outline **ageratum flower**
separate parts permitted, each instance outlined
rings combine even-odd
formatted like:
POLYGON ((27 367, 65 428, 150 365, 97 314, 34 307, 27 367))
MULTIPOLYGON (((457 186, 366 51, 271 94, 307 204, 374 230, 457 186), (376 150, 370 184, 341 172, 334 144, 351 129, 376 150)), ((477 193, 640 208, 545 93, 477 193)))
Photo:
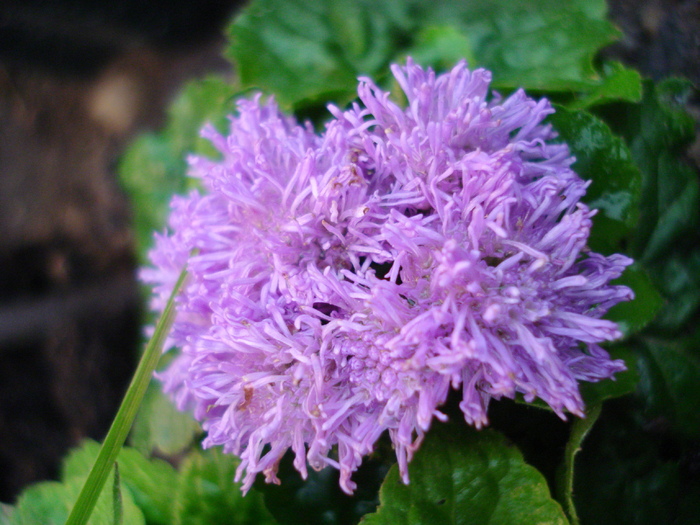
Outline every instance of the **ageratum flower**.
POLYGON ((151 257, 154 268, 143 272, 143 280, 156 286, 155 310, 161 309, 185 263, 191 276, 180 296, 171 342, 183 352, 160 377, 181 409, 191 409, 208 434, 204 446, 220 445, 242 459, 237 475, 246 491, 260 471, 273 483, 281 456, 291 447, 297 469, 306 477, 307 463, 317 470, 331 464, 340 470, 342 488, 350 494, 356 487, 350 478, 385 429, 390 433, 404 481, 408 482, 407 464, 434 419, 446 419, 440 409, 451 389, 461 389, 461 408, 467 422, 479 428, 486 424, 488 401, 521 393, 528 402, 540 397, 559 415, 584 413, 577 381, 599 381, 624 369, 623 361, 613 361, 598 344, 620 337, 617 325, 600 317, 614 304, 633 297, 628 287, 609 285, 632 261, 625 256, 593 254, 586 245, 594 212, 580 201, 588 185, 570 167, 574 160, 565 144, 553 142, 557 134, 542 120, 553 111, 548 100, 534 101, 521 90, 505 99, 489 92, 491 73, 482 69, 469 71, 463 62, 440 77, 408 61, 406 66, 391 68, 408 101, 405 110, 368 79, 359 80, 359 102, 346 111, 330 106, 333 117, 321 135, 281 114, 272 99, 240 100, 227 137, 208 127, 203 132, 223 155, 221 160, 190 158, 191 170, 207 191, 173 199, 169 234, 159 236, 151 257))

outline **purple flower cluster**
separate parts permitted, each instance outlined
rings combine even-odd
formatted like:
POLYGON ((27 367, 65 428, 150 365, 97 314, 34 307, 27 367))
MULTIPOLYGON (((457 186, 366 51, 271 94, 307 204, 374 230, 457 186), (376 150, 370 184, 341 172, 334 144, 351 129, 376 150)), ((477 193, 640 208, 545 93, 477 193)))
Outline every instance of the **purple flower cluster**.
POLYGON ((617 324, 600 318, 611 306, 633 296, 627 287, 609 285, 632 261, 623 255, 601 256, 586 247, 594 212, 580 202, 588 184, 569 168, 574 159, 543 119, 554 111, 547 100, 534 101, 521 90, 504 99, 489 93, 491 74, 483 69, 469 71, 463 62, 442 76, 409 62, 392 70, 408 101, 405 110, 368 79, 359 80, 360 103, 345 111, 331 106, 332 119, 321 136, 280 113, 273 99, 240 100, 227 137, 208 127, 203 132, 223 155, 220 161, 191 157, 191 170, 207 191, 173 199, 169 234, 159 237, 143 279, 155 286, 154 309, 161 309, 185 263, 191 275, 180 296, 171 341, 182 353, 160 377, 180 408, 192 410, 207 432, 205 446, 219 445, 241 458, 238 478, 246 491, 260 471, 273 483, 280 459, 290 447, 295 454, 295 467, 306 477, 307 463, 316 470, 331 465, 341 470, 341 487, 349 494, 356 488, 350 477, 386 429, 394 444, 402 476, 407 483, 407 464, 434 419, 446 418, 439 410, 451 389, 462 389, 461 409, 467 422, 479 428, 486 424, 489 399, 522 395, 528 401, 540 397, 562 418, 566 411, 581 416, 584 408, 577 382, 607 379, 625 368, 597 344, 620 337, 617 324))

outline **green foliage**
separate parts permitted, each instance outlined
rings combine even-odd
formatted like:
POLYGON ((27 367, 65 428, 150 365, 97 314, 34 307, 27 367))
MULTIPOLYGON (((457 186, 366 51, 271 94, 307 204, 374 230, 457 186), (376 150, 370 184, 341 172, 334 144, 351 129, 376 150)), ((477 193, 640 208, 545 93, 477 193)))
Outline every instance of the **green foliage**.
POLYGON ((392 0, 377 3, 366 0, 343 0, 332 2, 321 0, 255 0, 229 29, 231 44, 228 54, 236 66, 242 85, 275 94, 288 109, 303 110, 332 101, 342 105, 355 97, 357 75, 369 75, 381 83, 388 75, 388 65, 409 55, 439 69, 450 67, 460 58, 467 58, 472 67, 483 66, 495 72, 494 86, 508 89, 520 87, 544 91, 579 92, 584 106, 616 99, 635 100, 639 98, 639 76, 617 65, 610 65, 601 76, 592 65, 597 51, 617 38, 620 32, 605 18, 605 2, 601 0, 537 0, 526 2, 498 1, 392 0))
POLYGON ((186 459, 181 467, 178 487, 171 504, 174 509, 172 525, 224 525, 271 524, 276 523, 263 504, 262 495, 252 489, 244 498, 240 490, 240 485, 232 483, 239 462, 234 456, 223 454, 218 448, 201 452, 193 451, 186 459))
POLYGON ((363 519, 362 524, 472 524, 476 525, 517 523, 522 525, 535 524, 563 524, 568 523, 560 506, 550 496, 545 480, 537 470, 525 463, 520 452, 497 433, 490 431, 477 431, 461 422, 449 425, 435 423, 409 466, 410 483, 406 486, 400 479, 397 465, 391 468, 380 490, 381 503, 376 513, 368 515, 363 519))
POLYGON ((636 396, 615 400, 605 405, 601 420, 593 430, 577 463, 574 497, 582 523, 600 524, 631 523, 693 523, 700 512, 700 482, 689 473, 700 435, 700 333, 697 329, 697 319, 700 312, 700 197, 697 171, 691 168, 684 157, 686 149, 694 138, 694 122, 684 108, 693 88, 685 80, 672 79, 656 84, 645 82, 643 99, 637 104, 618 103, 596 108, 596 113, 624 138, 641 175, 638 224, 619 240, 638 262, 622 279, 635 290, 638 298, 633 302, 615 307, 608 317, 621 323, 628 334, 634 334, 624 345, 634 353, 639 379, 636 396), (644 323, 629 327, 628 323, 636 318, 644 323), (635 315, 629 309, 641 310, 635 315))
POLYGON ((162 391, 160 382, 153 381, 149 386, 134 424, 130 437, 130 445, 146 455, 156 452, 168 456, 172 456, 180 453, 192 445, 195 439, 201 432, 201 427, 192 417, 189 413, 178 411, 172 402, 162 391))
MULTIPOLYGON (((173 492, 177 484, 177 474, 173 467, 164 461, 156 459, 148 459, 137 451, 130 448, 124 448, 120 451, 117 461, 123 483, 127 486, 134 501, 143 512, 148 524, 169 525, 173 498, 173 492)), ((62 472, 62 479, 68 479, 78 476, 87 476, 96 458, 100 448, 99 444, 93 441, 86 441, 80 448, 72 451, 65 460, 62 472)))
POLYGON ((423 9, 422 2, 393 0, 382 2, 343 0, 332 2, 321 0, 257 0, 249 6, 230 28, 231 45, 227 55, 234 61, 242 86, 258 88, 268 93, 274 93, 282 105, 298 109, 333 101, 343 104, 354 98, 358 74, 375 74, 380 71, 382 76, 387 77, 389 61, 395 57, 402 43, 410 40, 416 25, 416 19, 411 17, 412 9, 423 9))
POLYGON ((689 95, 690 84, 676 81, 667 81, 648 93, 641 108, 640 126, 650 125, 652 119, 658 124, 634 137, 632 147, 645 176, 644 182, 645 198, 642 203, 645 219, 639 231, 638 249, 645 248, 640 254, 643 260, 652 261, 663 256, 674 243, 685 238, 697 229, 700 210, 696 207, 699 195, 697 175, 688 165, 678 158, 684 147, 688 146, 694 135, 694 124, 690 116, 679 108, 689 95))
POLYGON ((696 523, 700 510, 700 481, 690 474, 698 451, 693 442, 673 442, 663 429, 664 423, 658 420, 649 420, 644 414, 638 399, 628 397, 612 401, 604 406, 602 415, 584 443, 581 453, 577 456, 573 495, 581 523, 585 525, 615 525, 631 523, 639 525, 675 524, 683 525, 696 523))
POLYGON ((642 330, 654 319, 666 303, 646 272, 641 265, 636 264, 627 268, 625 272, 615 283, 629 286, 634 292, 635 297, 632 301, 620 303, 609 310, 606 318, 617 322, 624 335, 629 336, 642 330))
POLYGON ((573 167, 580 176, 592 182, 586 193, 586 201, 591 207, 599 210, 589 243, 594 250, 612 253, 624 248, 621 243, 627 240, 638 219, 638 208, 641 186, 641 174, 632 159, 632 155, 622 139, 614 135, 608 126, 600 119, 584 111, 572 111, 562 107, 556 107, 557 111, 549 119, 559 134, 560 140, 566 142, 577 160, 573 167))
MULTIPOLYGON (((88 475, 67 477, 62 483, 56 482, 44 482, 33 485, 22 493, 9 520, 10 525, 64 525, 88 475)), ((114 525, 115 511, 112 490, 103 492, 97 502, 90 519, 87 523, 91 525, 114 525)), ((121 486, 121 503, 124 522, 130 525, 140 525, 146 523, 144 515, 131 496, 123 480, 121 486)))
POLYGON ((635 233, 632 248, 635 256, 642 261, 667 302, 656 324, 658 329, 668 332, 682 327, 698 312, 700 305, 700 184, 696 171, 692 169, 684 158, 684 152, 694 138, 694 122, 683 107, 692 92, 692 86, 686 81, 671 79, 656 85, 647 82, 642 104, 624 108, 623 118, 618 117, 613 120, 629 143, 635 160, 642 173, 642 198, 640 202, 640 223, 635 233))
POLYGON ((664 307, 656 319, 654 326, 657 330, 670 335, 687 327, 693 327, 700 313, 700 245, 695 235, 688 235, 688 237, 680 240, 669 249, 665 256, 645 265, 666 301, 664 307))
POLYGON ((199 136, 202 126, 208 122, 225 131, 226 117, 235 109, 235 97, 240 91, 228 78, 212 76, 202 80, 188 84, 169 109, 168 122, 164 130, 158 133, 149 133, 139 137, 120 160, 119 169, 120 182, 133 201, 138 249, 141 260, 145 262, 145 252, 151 245, 154 231, 162 231, 167 216, 169 201, 174 193, 182 193, 196 186, 192 180, 185 177, 187 169, 186 156, 192 152, 214 157, 215 151, 210 144, 199 136))
POLYGON ((460 60, 465 59, 468 64, 476 64, 472 43, 467 34, 454 26, 447 24, 442 25, 428 25, 420 29, 411 48, 407 53, 419 64, 429 64, 438 70, 448 70, 460 60))
POLYGON ((187 276, 187 271, 183 268, 172 290, 150 339, 147 344, 118 410, 91 469, 75 504, 68 517, 67 525, 81 525, 87 523, 99 498, 110 471, 126 440, 157 364, 163 351, 163 345, 171 327, 175 314, 175 300, 187 276))
MULTIPOLYGON (((96 525, 112 525, 119 522, 114 519, 121 512, 123 523, 130 525, 148 524, 146 525, 200 524, 204 525, 269 524, 276 523, 265 507, 261 495, 252 490, 244 498, 240 490, 240 485, 233 482, 238 461, 235 457, 222 454, 219 450, 203 451, 194 450, 185 457, 179 469, 159 459, 149 459, 137 450, 124 446, 117 459, 120 482, 117 491, 104 490, 88 523, 96 525)), ((7 508, 7 523, 13 525, 64 524, 82 486, 100 450, 100 444, 87 440, 67 456, 62 467, 61 482, 46 482, 34 485, 23 492, 16 506, 7 508)), ((114 476, 114 468, 110 476, 114 476)))
POLYGON ((700 330, 693 338, 677 341, 659 340, 651 338, 646 339, 639 347, 640 389, 646 403, 649 418, 662 418, 677 434, 688 439, 700 439, 700 351, 700 330))
POLYGON ((620 33, 606 18, 605 1, 567 0, 538 0, 523 2, 504 0, 485 2, 474 0, 456 2, 446 1, 428 3, 429 17, 454 24, 470 40, 476 62, 470 66, 482 66, 495 72, 494 85, 499 88, 519 88, 546 91, 587 91, 601 85, 603 79, 593 66, 593 59, 598 50, 617 39, 620 33))
POLYGON ((604 64, 603 71, 602 83, 589 91, 588 93, 571 103, 569 109, 579 110, 602 104, 621 101, 638 102, 642 99, 642 82, 641 75, 635 70, 626 68, 625 66, 617 62, 604 64))
POLYGON ((119 471, 119 464, 115 462, 112 491, 113 513, 113 525, 122 525, 124 516, 123 509, 123 501, 121 487, 121 483, 119 471))

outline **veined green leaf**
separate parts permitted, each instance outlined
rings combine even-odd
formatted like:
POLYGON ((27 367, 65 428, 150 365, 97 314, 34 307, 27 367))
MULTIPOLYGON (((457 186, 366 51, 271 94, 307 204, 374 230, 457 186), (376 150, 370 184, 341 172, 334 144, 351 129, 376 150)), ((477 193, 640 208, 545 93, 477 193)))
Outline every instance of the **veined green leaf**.
POLYGON ((230 46, 227 53, 236 66, 242 85, 275 94, 285 107, 297 110, 332 102, 342 105, 355 97, 357 75, 369 75, 380 83, 388 76, 388 64, 403 61, 406 55, 413 55, 425 65, 443 69, 463 58, 469 60, 470 67, 485 67, 494 72, 494 87, 508 89, 520 87, 542 91, 580 92, 586 105, 619 98, 635 99, 633 73, 616 66, 602 76, 592 65, 598 51, 619 37, 620 33, 606 18, 606 6, 604 0, 533 0, 528 2, 467 0, 459 2, 444 0, 389 0, 379 3, 368 0, 340 0, 333 2, 322 0, 255 0, 235 21, 229 30, 230 46))
POLYGON ((662 418, 679 434, 687 439, 700 439, 700 351, 700 336, 693 339, 676 341, 647 338, 640 349, 638 361, 640 370, 640 390, 648 406, 649 416, 662 418))
POLYGON ((576 159, 573 169, 583 178, 592 181, 584 198, 590 206, 600 211, 594 219, 594 225, 589 243, 592 249, 606 253, 612 253, 620 251, 638 220, 641 185, 641 174, 633 161, 631 153, 622 139, 614 135, 610 129, 603 121, 591 114, 584 111, 571 111, 562 107, 557 107, 556 113, 550 116, 550 120, 563 141, 567 143, 576 159))
POLYGON ((569 109, 576 110, 589 108, 595 105, 621 101, 630 102, 639 102, 642 97, 642 82, 641 75, 636 70, 627 68, 623 65, 616 62, 604 64, 601 84, 592 89, 569 105, 569 109))
POLYGON ((239 461, 234 456, 223 454, 218 448, 205 451, 194 451, 185 460, 181 468, 179 482, 172 502, 174 517, 171 523, 175 525, 246 525, 250 524, 263 525, 276 523, 266 508, 261 495, 253 489, 244 497, 238 484, 233 482, 239 461))
POLYGON ((179 454, 195 441, 196 436, 202 432, 200 425, 190 413, 178 411, 174 404, 162 391, 162 385, 158 382, 152 382, 149 386, 135 421, 130 437, 129 444, 144 454, 150 454, 155 451, 167 455, 179 454))
POLYGON ((610 309, 605 318, 616 322, 626 338, 642 330, 655 318, 665 303, 662 297, 645 270, 637 263, 626 269, 622 276, 613 283, 628 286, 633 290, 635 297, 632 301, 619 303, 610 309))
POLYGON ((536 469, 526 464, 520 452, 495 431, 478 431, 460 422, 450 425, 434 424, 409 466, 410 482, 407 486, 400 480, 397 466, 392 467, 380 490, 380 506, 376 513, 368 515, 363 519, 362 524, 472 524, 476 525, 499 524, 568 524, 560 505, 551 498, 544 478, 536 469))
MULTIPOLYGON (((134 501, 142 511, 148 523, 152 525, 170 525, 172 521, 172 505, 178 477, 177 473, 171 465, 159 459, 148 459, 140 453, 132 448, 124 447, 120 452, 117 459, 122 484, 127 486, 134 501)), ((84 478, 89 472, 100 450, 100 444, 89 440, 83 443, 80 448, 74 449, 65 459, 62 470, 62 480, 68 480, 75 477, 84 478)))
MULTIPOLYGON (((32 485, 22 493, 16 505, 15 511, 10 518, 11 525, 64 525, 87 476, 77 476, 70 478, 63 482, 44 482, 32 485)), ((114 513, 112 491, 108 490, 103 492, 98 499, 90 518, 86 523, 90 525, 114 525, 114 513)), ((124 523, 131 525, 145 525, 146 521, 143 514, 134 501, 127 487, 122 480, 121 489, 124 523)))

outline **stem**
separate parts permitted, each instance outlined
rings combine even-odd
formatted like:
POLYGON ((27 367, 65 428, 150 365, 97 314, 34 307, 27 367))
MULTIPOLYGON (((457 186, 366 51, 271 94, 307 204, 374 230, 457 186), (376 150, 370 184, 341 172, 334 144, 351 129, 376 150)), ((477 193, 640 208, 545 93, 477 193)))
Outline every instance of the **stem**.
POLYGON ((106 481, 109 473, 130 430, 148 385, 162 353, 162 347, 175 316, 174 301, 188 273, 183 269, 155 329, 153 336, 148 343, 120 407, 100 450, 99 454, 86 480, 65 525, 83 525, 87 523, 106 481))
POLYGON ((119 463, 115 461, 114 468, 113 492, 112 496, 113 504, 113 525, 123 525, 123 500, 121 492, 121 484, 119 470, 119 463))
POLYGON ((564 462, 558 471, 556 486, 557 498, 562 505, 571 525, 579 525, 579 521, 573 499, 575 455, 581 450, 581 444, 597 420, 600 415, 602 407, 602 403, 597 403, 589 406, 585 418, 576 420, 572 425, 569 439, 566 446, 564 462))

